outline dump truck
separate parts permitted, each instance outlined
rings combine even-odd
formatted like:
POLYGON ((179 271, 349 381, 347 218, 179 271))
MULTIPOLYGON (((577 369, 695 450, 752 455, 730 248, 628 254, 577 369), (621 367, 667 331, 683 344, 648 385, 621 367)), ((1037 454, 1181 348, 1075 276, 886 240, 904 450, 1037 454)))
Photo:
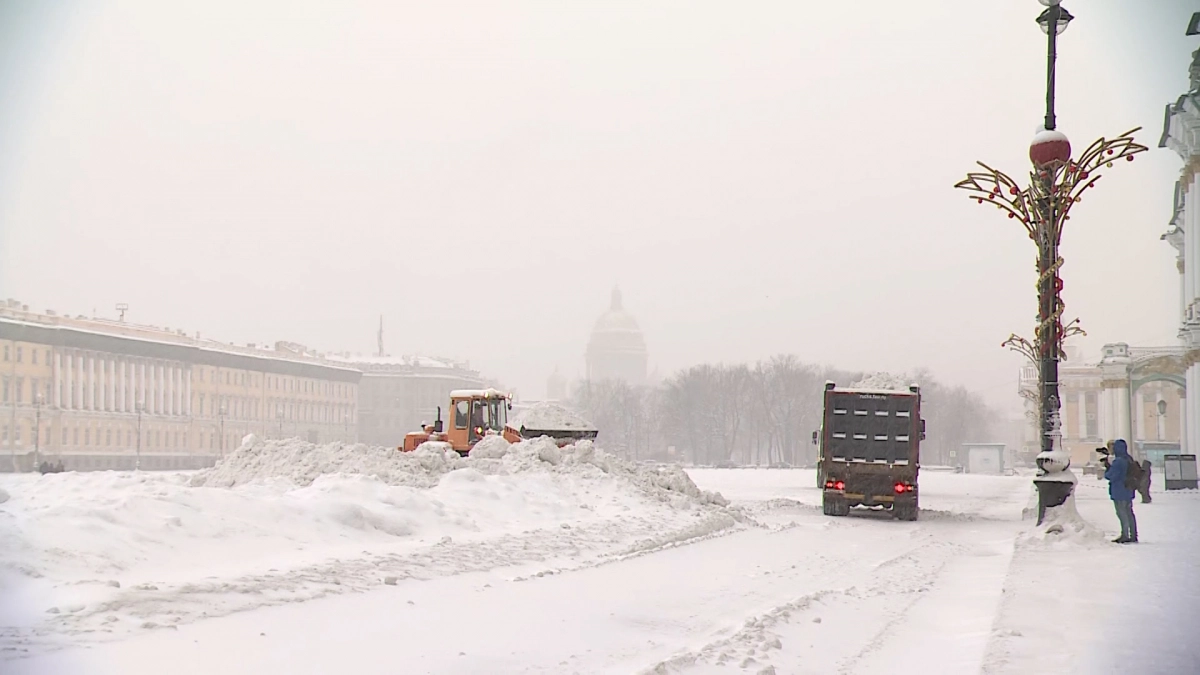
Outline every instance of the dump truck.
POLYGON ((476 390, 457 390, 450 392, 449 419, 447 424, 442 421, 442 409, 438 406, 436 420, 419 431, 407 433, 399 450, 409 453, 427 441, 440 441, 449 443, 453 449, 465 457, 477 443, 488 435, 501 435, 511 443, 548 435, 560 446, 584 439, 595 439, 598 433, 596 428, 561 406, 536 405, 510 420, 509 413, 513 407, 511 394, 491 388, 476 390))
POLYGON ((838 388, 833 381, 825 384, 823 422, 814 440, 819 441, 818 470, 824 515, 847 516, 853 507, 860 506, 890 510, 898 520, 917 520, 919 509, 918 477, 920 462, 920 441, 924 439, 926 425, 921 417, 921 397, 918 385, 911 385, 908 391, 838 388))

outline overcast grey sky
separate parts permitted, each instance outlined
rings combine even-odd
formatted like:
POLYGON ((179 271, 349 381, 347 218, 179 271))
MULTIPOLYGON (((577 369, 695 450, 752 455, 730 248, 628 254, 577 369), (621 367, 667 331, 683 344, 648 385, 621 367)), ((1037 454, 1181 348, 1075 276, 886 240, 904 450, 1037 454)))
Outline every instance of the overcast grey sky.
MULTIPOLYGON (((553 368, 580 375, 587 336, 617 283, 646 333, 652 365, 663 373, 704 361, 752 361, 781 351, 846 368, 904 370, 927 365, 945 381, 972 384, 995 403, 1014 405, 1016 357, 998 348, 1010 331, 1031 333, 1036 310, 1034 248, 1019 226, 950 187, 980 159, 1023 175, 1029 141, 1043 115, 1045 42, 1033 19, 1043 7, 1033 0, 862 0, 858 2, 203 2, 2 2, 0 21, 0 295, 61 311, 112 315, 115 302, 130 303, 130 320, 187 329, 234 342, 292 340, 323 349, 373 350, 377 316, 385 315, 389 352, 456 356, 536 397, 553 368)), ((1157 150, 1115 169, 1075 211, 1064 241, 1067 317, 1082 317, 1093 354, 1103 342, 1174 343, 1179 287, 1172 248, 1157 239, 1167 225, 1180 160, 1168 150, 1157 150)), ((1071 0, 1065 4, 1078 17, 1060 41, 1058 121, 1076 148, 1142 124, 1141 142, 1157 147, 1165 104, 1184 92, 1190 53, 1200 42, 1182 35, 1193 4, 1185 0, 1071 0)))

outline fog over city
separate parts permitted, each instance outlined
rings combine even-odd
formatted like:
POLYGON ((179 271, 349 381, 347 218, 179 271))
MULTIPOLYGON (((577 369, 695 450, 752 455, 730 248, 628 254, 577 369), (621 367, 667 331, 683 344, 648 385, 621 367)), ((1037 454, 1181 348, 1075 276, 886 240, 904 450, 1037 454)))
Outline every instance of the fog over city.
MULTIPOLYGON (((1011 331, 1031 336, 1035 321, 1034 248, 1021 229, 951 188, 980 159, 1024 179, 1028 144, 1041 119, 1045 43, 1026 2, 869 1, 846 3, 586 2, 291 3, 7 2, 0 9, 0 296, 67 313, 116 317, 115 304, 129 304, 128 320, 181 329, 232 342, 289 340, 327 351, 374 352, 380 315, 388 353, 450 356, 534 397, 542 395, 550 372, 581 378, 588 335, 617 286, 646 337, 650 369, 663 377, 697 363, 754 362, 782 353, 848 370, 930 371, 946 383, 969 386, 996 407, 1014 411, 1018 357, 999 348, 1011 331)), ((1152 148, 1073 210, 1063 243, 1066 319, 1080 317, 1089 335, 1078 343, 1092 359, 1103 343, 1174 344, 1179 303, 1175 251, 1158 237, 1167 227, 1179 158, 1157 147, 1165 105, 1183 91, 1192 44, 1178 28, 1189 2, 1093 0, 1071 7, 1080 17, 1060 39, 1058 125, 1078 146, 1143 125, 1138 139, 1152 148)))
POLYGON ((1197 0, 883 0, 839 1, 589 0, 0 0, 0 674, 11 675, 755 674, 1024 675, 1197 673, 1200 613, 1200 5, 1197 0))

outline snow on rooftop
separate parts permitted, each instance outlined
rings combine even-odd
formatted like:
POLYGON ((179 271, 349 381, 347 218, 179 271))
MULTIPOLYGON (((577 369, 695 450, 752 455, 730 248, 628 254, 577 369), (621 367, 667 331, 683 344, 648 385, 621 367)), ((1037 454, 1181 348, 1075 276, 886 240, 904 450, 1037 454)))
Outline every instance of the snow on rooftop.
POLYGON ((341 362, 364 365, 417 367, 453 369, 466 367, 448 359, 431 357, 419 355, 386 356, 372 355, 344 354, 329 355, 329 359, 341 362))
POLYGON ((467 389, 453 390, 450 394, 451 398, 511 398, 511 394, 492 388, 487 388, 483 389, 467 389))

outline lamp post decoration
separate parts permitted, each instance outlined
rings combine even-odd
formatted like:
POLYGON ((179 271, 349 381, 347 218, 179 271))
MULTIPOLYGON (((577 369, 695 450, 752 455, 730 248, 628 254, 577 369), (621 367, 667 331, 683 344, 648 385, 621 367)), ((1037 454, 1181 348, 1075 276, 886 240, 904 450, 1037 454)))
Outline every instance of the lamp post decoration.
POLYGON ((1001 345, 1022 354, 1034 362, 1038 371, 1038 416, 1040 420, 1040 451, 1038 455, 1039 525, 1043 520, 1046 508, 1063 505, 1073 488, 1074 479, 1068 470, 1070 456, 1060 449, 1061 430, 1058 364, 1065 356, 1062 344, 1067 337, 1083 333, 1077 319, 1064 324, 1062 318, 1065 306, 1060 295, 1064 286, 1060 273, 1065 260, 1059 255, 1063 227, 1071 217, 1071 209, 1102 177, 1101 169, 1111 168, 1120 160, 1133 161, 1136 155, 1149 149, 1133 139, 1140 126, 1113 138, 1098 138, 1074 160, 1068 136, 1057 130, 1054 108, 1057 39, 1074 17, 1056 0, 1038 0, 1046 8, 1036 20, 1048 37, 1046 110, 1043 125, 1035 135, 1028 151, 1032 166, 1028 187, 1023 187, 1009 175, 980 161, 981 171, 970 172, 953 187, 966 191, 978 204, 990 204, 1021 224, 1038 249, 1037 272, 1038 321, 1034 341, 1013 334, 1001 345))
POLYGON ((43 395, 39 393, 35 395, 34 403, 35 409, 35 422, 33 431, 34 449, 34 463, 33 468, 36 472, 41 464, 40 451, 41 430, 40 423, 41 411, 44 401, 43 395))
MULTIPOLYGON (((1023 355, 1036 370, 1040 365, 1041 350, 1038 339, 1032 341, 1013 333, 1000 346, 1023 355)), ((1022 387, 1019 392, 1020 396, 1033 404, 1036 410, 1027 412, 1026 416, 1037 432, 1041 431, 1044 415, 1040 392, 1040 387, 1037 392, 1030 391, 1022 387)), ((1071 337, 1087 335, 1077 318, 1062 327, 1062 337, 1058 344, 1058 361, 1065 360, 1066 356, 1063 346, 1066 340, 1071 337)), ((1059 420, 1055 417, 1054 424, 1055 441, 1061 438, 1059 420)))

